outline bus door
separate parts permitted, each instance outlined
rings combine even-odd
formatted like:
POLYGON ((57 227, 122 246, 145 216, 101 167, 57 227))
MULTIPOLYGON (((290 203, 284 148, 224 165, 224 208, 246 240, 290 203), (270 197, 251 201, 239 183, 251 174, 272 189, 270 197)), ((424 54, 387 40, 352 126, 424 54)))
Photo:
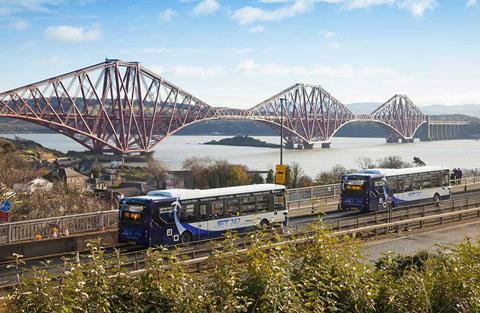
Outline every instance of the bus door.
POLYGON ((195 204, 195 206, 198 224, 197 222, 196 227, 197 230, 195 234, 192 234, 195 241, 196 240, 202 240, 207 239, 209 238, 208 227, 209 212, 208 207, 208 203, 202 202, 195 204))
POLYGON ((383 210, 387 208, 387 202, 385 198, 385 191, 384 189, 386 185, 382 178, 380 176, 379 178, 375 178, 371 180, 370 189, 370 196, 369 207, 370 211, 376 211, 383 210))
POLYGON ((167 200, 167 201, 153 204, 152 214, 152 225, 150 234, 151 238, 151 245, 172 245, 180 243, 178 230, 175 224, 175 218, 172 203, 173 200, 167 200))

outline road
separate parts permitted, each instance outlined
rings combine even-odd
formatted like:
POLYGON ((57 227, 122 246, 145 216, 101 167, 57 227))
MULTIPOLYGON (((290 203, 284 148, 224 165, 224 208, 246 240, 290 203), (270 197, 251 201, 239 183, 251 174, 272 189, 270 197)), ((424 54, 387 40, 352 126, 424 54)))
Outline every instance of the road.
POLYGON ((458 244, 467 237, 474 239, 480 239, 480 221, 476 221, 467 224, 455 225, 438 229, 420 232, 421 233, 408 233, 395 238, 382 239, 373 241, 368 241, 362 244, 361 251, 366 259, 373 262, 390 251, 397 253, 410 255, 422 250, 435 251, 441 246, 448 246, 458 244))

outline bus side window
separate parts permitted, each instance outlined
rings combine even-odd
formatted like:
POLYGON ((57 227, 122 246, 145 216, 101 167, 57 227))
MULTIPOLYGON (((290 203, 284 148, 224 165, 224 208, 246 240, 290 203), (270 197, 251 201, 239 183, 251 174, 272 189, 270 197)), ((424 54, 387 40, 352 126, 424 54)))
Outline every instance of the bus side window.
POLYGON ((283 193, 279 194, 275 194, 274 197, 274 210, 279 211, 286 209, 284 207, 284 205, 285 197, 283 193))
POLYGON ((211 218, 219 218, 223 217, 224 201, 222 200, 216 200, 211 203, 211 218))
POLYGON ((199 203, 201 204, 196 204, 196 208, 199 221, 204 221, 208 220, 207 208, 207 204, 203 203, 199 203))
POLYGON ((242 198, 241 199, 241 204, 240 206, 241 214, 249 214, 256 213, 255 199, 251 196, 247 196, 242 198))
POLYGON ((412 191, 413 187, 412 189, 412 177, 405 177, 404 180, 403 184, 404 186, 404 191, 407 192, 412 191))
POLYGON ((270 209, 270 195, 259 195, 255 196, 255 199, 257 210, 260 213, 268 212, 270 209))
POLYGON ((192 222, 196 222, 197 219, 195 213, 193 204, 189 204, 184 206, 181 211, 181 218, 180 216, 181 222, 189 223, 192 222))
POLYGON ((174 219, 173 210, 171 206, 165 206, 161 207, 157 206, 153 208, 152 212, 152 216, 153 220, 161 226, 165 226, 174 224, 174 219))
POLYGON ((239 203, 238 199, 230 199, 226 201, 225 212, 226 217, 239 216, 240 214, 239 203))

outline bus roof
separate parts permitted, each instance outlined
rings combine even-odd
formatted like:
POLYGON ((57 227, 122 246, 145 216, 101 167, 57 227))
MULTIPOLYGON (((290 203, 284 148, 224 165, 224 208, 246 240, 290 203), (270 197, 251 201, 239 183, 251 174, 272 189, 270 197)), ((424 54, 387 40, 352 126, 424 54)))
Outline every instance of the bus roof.
POLYGON ((257 184, 251 185, 218 188, 208 189, 177 189, 157 190, 148 192, 148 194, 144 196, 131 197, 130 199, 141 199, 145 200, 149 199, 154 200, 160 200, 166 198, 179 198, 183 200, 201 198, 205 198, 238 194, 258 192, 262 192, 274 190, 284 190, 285 186, 281 185, 271 184, 257 184))
POLYGON ((415 167, 396 169, 384 169, 380 168, 376 169, 365 169, 353 174, 353 175, 358 174, 376 175, 389 176, 405 175, 409 174, 422 173, 449 170, 441 166, 423 166, 421 167, 415 167))

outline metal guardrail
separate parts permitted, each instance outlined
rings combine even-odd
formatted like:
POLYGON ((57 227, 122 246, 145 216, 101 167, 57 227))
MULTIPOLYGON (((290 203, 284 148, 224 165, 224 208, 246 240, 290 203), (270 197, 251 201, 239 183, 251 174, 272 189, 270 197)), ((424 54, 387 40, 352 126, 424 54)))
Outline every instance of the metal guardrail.
MULTIPOLYGON (((38 235, 43 239, 54 238, 53 227, 57 227, 59 231, 58 235, 64 235, 67 230, 69 235, 81 234, 91 232, 113 229, 117 226, 118 214, 117 210, 106 211, 80 214, 17 222, 0 224, 0 245, 18 242, 34 240, 38 235)), ((331 185, 325 185, 291 189, 287 190, 287 204, 290 211, 312 208, 312 213, 318 213, 315 209, 329 205, 336 204, 340 193, 340 184, 333 184, 331 185)), ((468 171, 466 177, 458 181, 452 181, 452 187, 466 186, 476 184, 480 184, 480 177, 472 176, 468 174, 477 174, 480 170, 474 169, 468 171)))
POLYGON ((340 184, 333 184, 329 185, 325 185, 306 187, 302 188, 288 189, 287 192, 287 199, 288 203, 307 200, 310 199, 317 198, 338 197, 340 193, 340 184))
POLYGON ((54 227, 57 229, 57 235, 72 235, 111 229, 117 227, 118 215, 118 210, 112 210, 110 211, 105 211, 49 218, 0 224, 0 245, 16 242, 27 241, 36 239, 36 236, 43 239, 55 237, 54 227))

